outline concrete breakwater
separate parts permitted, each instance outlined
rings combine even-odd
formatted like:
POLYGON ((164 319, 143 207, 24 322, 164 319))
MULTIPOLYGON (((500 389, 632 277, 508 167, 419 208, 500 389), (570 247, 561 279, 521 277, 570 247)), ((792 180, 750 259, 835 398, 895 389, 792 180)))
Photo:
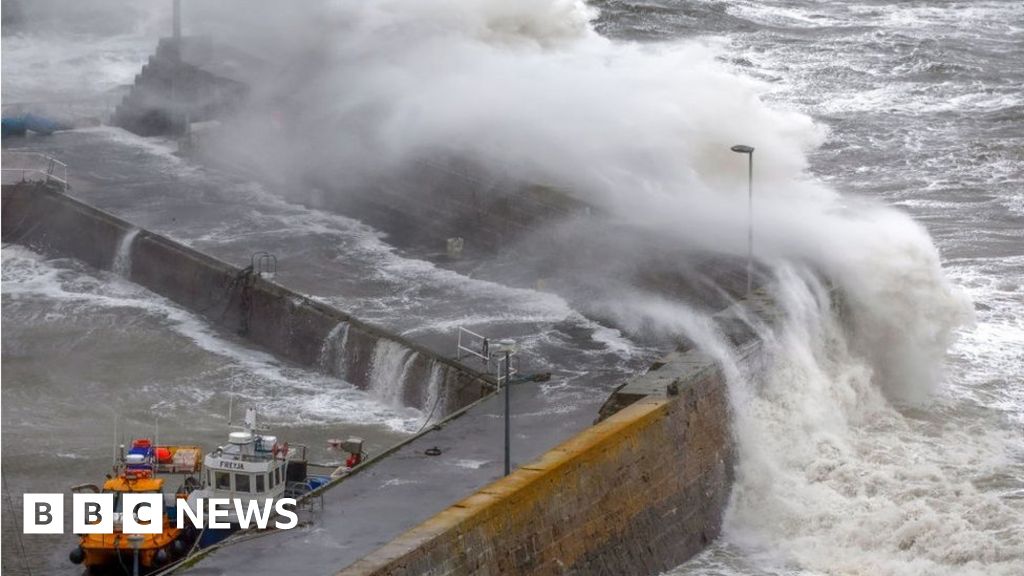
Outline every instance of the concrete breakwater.
MULTIPOLYGON (((718 536, 733 479, 733 451, 727 390, 720 371, 708 355, 692 350, 671 353, 646 373, 632 379, 614 393, 602 409, 600 422, 526 465, 434 516, 341 572, 337 576, 375 576, 499 574, 602 574, 647 575, 665 571, 693 556, 718 536)), ((756 339, 746 339, 739 356, 747 362, 758 356, 760 345, 756 339)))
POLYGON ((189 131, 189 123, 210 120, 218 117, 242 100, 249 90, 247 84, 238 79, 240 66, 229 69, 220 62, 240 59, 245 56, 234 52, 228 57, 217 54, 218 49, 224 52, 224 47, 216 47, 208 37, 187 37, 182 39, 166 38, 161 39, 155 52, 137 75, 130 91, 116 108, 111 122, 139 135, 180 135, 189 131))
POLYGON ((52 256, 73 257, 97 268, 114 270, 131 280, 198 313, 215 324, 232 331, 284 359, 340 377, 364 389, 369 388, 397 403, 434 411, 435 417, 447 414, 469 404, 493 390, 492 378, 461 365, 409 340, 363 322, 342 311, 295 292, 263 277, 251 267, 233 266, 160 235, 137 228, 127 222, 41 184, 28 183, 3 187, 3 241, 20 243, 52 256))

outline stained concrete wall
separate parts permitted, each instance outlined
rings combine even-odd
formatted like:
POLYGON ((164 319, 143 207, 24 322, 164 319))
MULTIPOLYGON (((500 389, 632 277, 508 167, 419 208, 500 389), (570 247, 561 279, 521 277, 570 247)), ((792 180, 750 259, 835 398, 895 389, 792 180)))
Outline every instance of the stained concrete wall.
MULTIPOLYGON (((733 478, 733 460, 727 388, 713 361, 697 351, 674 353, 618 390, 598 423, 529 464, 449 508, 342 571, 339 576, 373 576, 501 574, 581 574, 650 575, 670 569, 697 553, 718 535, 733 478)), ((760 349, 753 341, 742 350, 748 359, 760 349)))
MULTIPOLYGON (((480 398, 493 389, 492 379, 406 339, 361 321, 344 312, 315 301, 286 288, 152 232, 140 230, 131 245, 129 279, 189 309, 263 347, 281 358, 335 375, 363 388, 369 385, 375 351, 384 342, 392 343, 412 361, 406 373, 405 404, 423 408, 433 378, 442 402, 436 413, 445 415, 480 398), (322 351, 332 333, 340 339, 347 330, 346 346, 329 362, 322 362, 322 351)), ((122 237, 136 229, 132 224, 85 204, 44 185, 31 183, 3 187, 3 241, 19 243, 53 256, 72 257, 100 269, 110 269, 122 237)))

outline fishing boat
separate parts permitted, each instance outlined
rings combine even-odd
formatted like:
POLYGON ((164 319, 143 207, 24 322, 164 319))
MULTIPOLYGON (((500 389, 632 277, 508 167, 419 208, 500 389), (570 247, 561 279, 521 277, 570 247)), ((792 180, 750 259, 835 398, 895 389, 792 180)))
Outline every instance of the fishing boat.
POLYGON ((188 553, 195 540, 196 531, 187 526, 181 529, 176 527, 176 502, 200 487, 199 473, 202 467, 202 449, 196 446, 154 445, 149 439, 141 438, 133 441, 127 455, 122 445, 112 474, 108 476, 101 489, 92 483, 73 487, 72 492, 112 493, 114 502, 114 531, 109 534, 82 534, 79 544, 69 555, 70 562, 84 565, 92 571, 113 571, 131 573, 136 559, 141 572, 148 572, 188 553), (163 494, 164 500, 162 515, 162 532, 155 534, 128 535, 122 531, 123 496, 130 493, 139 494, 163 494), (182 476, 173 492, 165 492, 168 477, 182 476))
MULTIPOLYGON (((203 487, 190 493, 188 501, 191 507, 196 507, 199 499, 228 498, 238 502, 242 509, 248 509, 251 502, 261 508, 267 503, 282 498, 296 498, 328 482, 329 476, 308 476, 308 462, 306 458, 306 446, 284 442, 257 426, 255 409, 248 409, 241 429, 229 433, 228 442, 207 455, 204 460, 203 487)), ((226 517, 229 528, 205 528, 199 535, 199 548, 219 542, 242 527, 233 506, 226 517)))

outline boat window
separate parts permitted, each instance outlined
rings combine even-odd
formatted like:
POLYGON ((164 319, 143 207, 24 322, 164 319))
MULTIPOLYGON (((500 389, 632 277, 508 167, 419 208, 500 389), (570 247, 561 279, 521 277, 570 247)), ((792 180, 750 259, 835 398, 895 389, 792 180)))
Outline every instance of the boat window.
POLYGON ((257 474, 256 477, 256 492, 263 492, 266 490, 265 481, 265 474, 257 474))
POLYGON ((226 472, 221 472, 217 471, 219 472, 215 472, 215 488, 219 490, 231 490, 230 479, 230 474, 226 472))
POLYGON ((238 492, 250 492, 250 476, 246 474, 235 474, 235 490, 238 492))

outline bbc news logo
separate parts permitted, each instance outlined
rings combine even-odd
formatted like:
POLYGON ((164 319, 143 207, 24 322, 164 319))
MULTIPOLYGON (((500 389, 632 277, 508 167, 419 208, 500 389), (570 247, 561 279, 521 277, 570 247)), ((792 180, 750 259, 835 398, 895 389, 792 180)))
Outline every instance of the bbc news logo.
MULTIPOLYGON (((83 494, 72 494, 72 533, 77 534, 112 534, 115 530, 115 517, 119 516, 121 532, 132 534, 160 534, 163 530, 164 498, 162 494, 144 493, 121 493, 123 514, 116 513, 113 493, 83 494)), ((178 529, 185 528, 186 522, 198 529, 227 529, 234 525, 229 520, 233 511, 235 523, 242 529, 251 528, 266 529, 274 519, 273 526, 278 529, 290 529, 298 525, 295 498, 255 500, 221 498, 199 499, 191 506, 183 499, 175 499, 175 524, 178 529)), ((25 534, 64 534, 64 494, 25 494, 23 502, 23 528, 25 534)))

